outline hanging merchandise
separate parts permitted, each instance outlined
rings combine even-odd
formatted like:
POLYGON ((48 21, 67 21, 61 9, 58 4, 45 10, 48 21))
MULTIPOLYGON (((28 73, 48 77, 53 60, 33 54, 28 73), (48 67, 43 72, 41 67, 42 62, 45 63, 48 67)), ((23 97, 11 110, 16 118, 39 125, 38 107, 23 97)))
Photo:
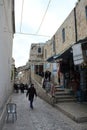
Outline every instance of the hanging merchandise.
POLYGON ((72 46, 73 52, 73 57, 75 66, 76 65, 78 65, 84 62, 83 55, 82 48, 81 44, 82 45, 81 43, 77 44, 76 44, 72 46), (78 50, 78 51, 77 52, 77 50, 78 50))

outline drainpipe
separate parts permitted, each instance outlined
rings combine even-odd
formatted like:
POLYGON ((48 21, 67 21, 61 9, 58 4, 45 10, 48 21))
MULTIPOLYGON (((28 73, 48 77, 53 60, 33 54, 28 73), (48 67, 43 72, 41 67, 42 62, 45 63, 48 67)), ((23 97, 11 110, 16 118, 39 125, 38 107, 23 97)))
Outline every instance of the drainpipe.
POLYGON ((74 15, 75 27, 75 41, 77 44, 77 25, 76 12, 76 6, 74 9, 74 15))

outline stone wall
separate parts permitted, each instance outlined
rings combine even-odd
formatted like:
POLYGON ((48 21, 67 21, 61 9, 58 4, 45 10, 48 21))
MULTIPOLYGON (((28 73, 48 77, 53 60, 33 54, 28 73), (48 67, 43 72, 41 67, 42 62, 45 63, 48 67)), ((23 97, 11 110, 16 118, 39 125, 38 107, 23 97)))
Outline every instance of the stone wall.
POLYGON ((72 10, 72 12, 70 14, 59 28, 55 34, 55 40, 56 48, 55 46, 56 50, 56 54, 58 54, 64 50, 72 44, 75 43, 75 27, 74 14, 74 10, 72 10), (62 30, 65 29, 65 42, 63 42, 62 34, 62 30))
POLYGON ((12 0, 7 0, 3 2, 3 0, 0 0, 0 130, 1 130, 2 125, 3 123, 5 112, 5 106, 9 97, 11 94, 13 89, 11 83, 11 69, 12 57, 12 53, 13 37, 13 28, 12 13, 13 8, 12 4, 12 0))
POLYGON ((77 27, 77 40, 84 39, 86 36, 87 38, 87 20, 85 8, 87 5, 87 0, 80 0, 80 3, 79 1, 76 7, 76 13, 77 27))
POLYGON ((46 93, 46 92, 42 87, 42 85, 38 83, 35 79, 32 79, 32 81, 35 85, 36 91, 37 89, 37 94, 40 98, 44 100, 48 103, 52 105, 54 105, 54 100, 51 95, 46 93))

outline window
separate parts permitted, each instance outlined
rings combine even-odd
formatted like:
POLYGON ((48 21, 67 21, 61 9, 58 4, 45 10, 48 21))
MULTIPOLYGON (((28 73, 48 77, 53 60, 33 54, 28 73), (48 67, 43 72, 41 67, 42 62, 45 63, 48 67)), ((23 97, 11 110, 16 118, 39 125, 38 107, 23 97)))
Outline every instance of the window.
POLYGON ((62 41, 65 42, 65 28, 63 28, 62 31, 62 41))
POLYGON ((53 37, 53 43, 52 41, 53 48, 53 52, 55 52, 55 34, 53 37))
POLYGON ((38 53, 41 53, 41 48, 39 46, 38 51, 38 53))
POLYGON ((45 58, 47 58, 47 50, 45 48, 45 58))
POLYGON ((86 18, 87 21, 87 5, 85 8, 86 18))

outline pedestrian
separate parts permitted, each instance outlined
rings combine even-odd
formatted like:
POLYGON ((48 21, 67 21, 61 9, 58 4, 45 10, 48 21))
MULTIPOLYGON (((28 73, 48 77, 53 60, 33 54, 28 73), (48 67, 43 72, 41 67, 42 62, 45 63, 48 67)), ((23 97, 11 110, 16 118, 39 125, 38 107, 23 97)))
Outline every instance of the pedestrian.
POLYGON ((16 91, 17 94, 19 89, 18 87, 18 84, 14 83, 14 87, 13 85, 15 91, 16 91))
POLYGON ((56 96, 55 95, 55 83, 51 81, 51 91, 50 92, 52 97, 56 96))
POLYGON ((48 69, 47 71, 46 69, 45 75, 45 79, 48 79, 49 77, 48 69))
POLYGON ((22 82, 20 85, 20 89, 21 93, 24 93, 24 84, 22 82))
POLYGON ((45 82, 45 87, 46 93, 49 93, 50 92, 51 84, 47 78, 45 82))
POLYGON ((34 85, 35 84, 31 84, 27 91, 26 96, 27 97, 28 97, 29 102, 30 100, 30 108, 33 109, 33 106, 34 94, 37 98, 37 93, 35 88, 34 85))
POLYGON ((48 73, 49 83, 51 80, 51 72, 49 70, 48 73))

